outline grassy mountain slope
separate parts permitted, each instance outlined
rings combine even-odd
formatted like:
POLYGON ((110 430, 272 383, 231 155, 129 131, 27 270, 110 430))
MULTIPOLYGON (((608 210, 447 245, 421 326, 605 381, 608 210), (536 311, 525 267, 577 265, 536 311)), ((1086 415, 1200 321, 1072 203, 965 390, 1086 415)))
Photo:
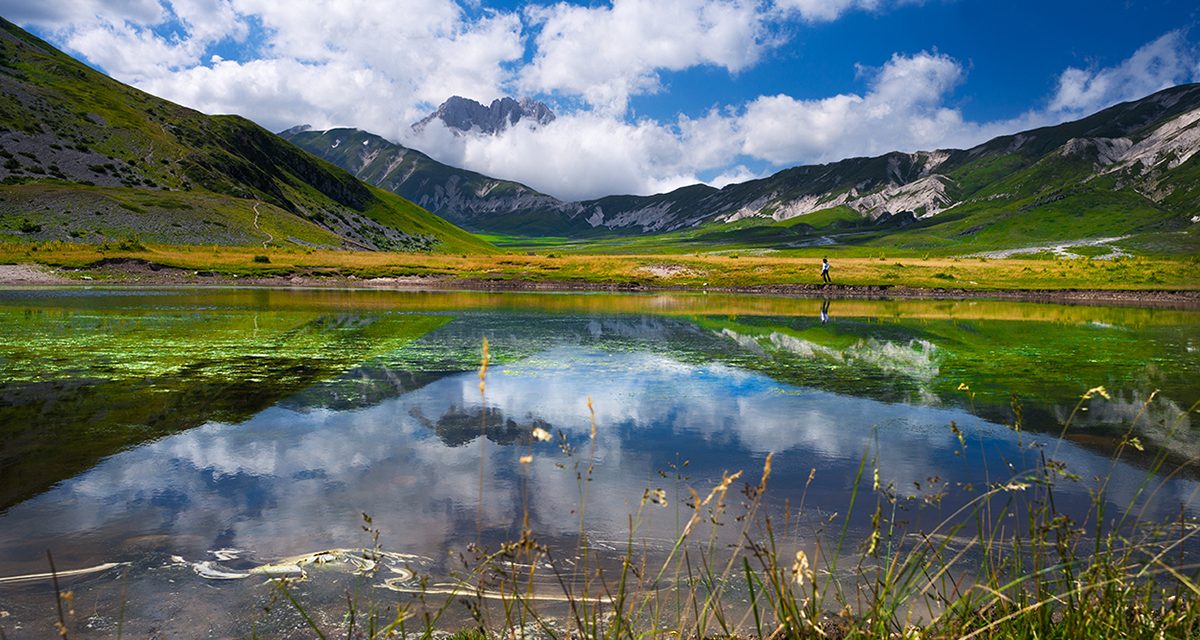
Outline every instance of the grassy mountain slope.
POLYGON ((487 250, 489 245, 403 199, 366 185, 337 167, 317 159, 241 116, 208 116, 133 89, 91 69, 0 18, 0 201, 0 233, 17 239, 102 241, 136 234, 144 240, 169 243, 296 244, 351 248, 406 250, 487 250))
MULTIPOLYGON (((1200 110, 1200 84, 1169 89, 1139 101, 1118 105, 1081 120, 998 138, 969 150, 889 154, 876 158, 854 158, 827 165, 789 169, 764 179, 726 187, 705 204, 711 220, 758 220, 764 228, 754 233, 758 244, 780 246, 805 234, 774 232, 782 211, 795 226, 810 218, 850 206, 863 217, 858 225, 819 234, 840 244, 928 249, 980 250, 1088 238, 1126 236, 1174 238, 1158 248, 1166 252, 1186 251, 1196 243, 1191 217, 1197 213, 1200 154, 1195 154, 1200 110), (899 228, 879 228, 879 220, 894 222, 894 214, 910 211, 922 220, 899 228), (904 189, 924 182, 922 198, 912 198, 904 189), (1139 152, 1139 147, 1168 146, 1160 153, 1139 152), (1175 128, 1170 144, 1163 144, 1164 130, 1175 128), (922 201, 930 206, 903 208, 922 201)), ((713 225, 709 241, 746 241, 750 232, 713 225)))
MULTIPOLYGON (((1200 249, 1194 217, 1200 209, 1200 85, 1182 85, 1127 103, 1117 105, 1080 120, 999 137, 967 150, 943 150, 890 154, 787 169, 768 177, 715 189, 700 184, 653 196, 614 196, 574 203, 561 202, 522 186, 451 167, 367 133, 349 129, 295 134, 297 143, 373 182, 426 204, 473 229, 504 235, 565 236, 571 249, 677 251, 720 248, 799 248, 815 246, 889 247, 925 252, 964 253, 1114 237, 1123 250, 1154 254, 1194 253, 1200 249), (390 154, 373 151, 378 146, 391 150, 390 154)), ((552 246, 543 241, 522 243, 513 246, 552 246)))
POLYGON ((515 182, 496 179, 475 172, 455 168, 437 161, 422 153, 361 130, 345 128, 317 131, 299 127, 282 132, 281 136, 316 156, 345 169, 360 179, 402 196, 468 230, 540 235, 578 231, 579 224, 571 218, 579 208, 515 182))

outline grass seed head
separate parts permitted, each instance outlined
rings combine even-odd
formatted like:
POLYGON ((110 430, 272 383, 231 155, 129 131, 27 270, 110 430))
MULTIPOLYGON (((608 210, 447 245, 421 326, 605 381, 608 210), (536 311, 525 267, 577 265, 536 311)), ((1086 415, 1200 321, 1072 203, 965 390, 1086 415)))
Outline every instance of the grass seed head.
POLYGON ((644 503, 648 501, 665 508, 670 505, 669 504, 665 490, 661 488, 651 489, 647 488, 644 493, 642 502, 644 503))
POLYGON ((811 580, 811 570, 809 561, 804 550, 798 550, 795 555, 792 567, 792 577, 797 586, 803 586, 806 580, 811 580))
POLYGON ((772 466, 773 452, 767 454, 764 463, 763 472, 759 487, 759 491, 761 492, 765 491, 768 480, 771 473, 772 466))
MULTIPOLYGON (((479 371, 479 375, 481 383, 485 380, 490 358, 488 339, 485 336, 482 341, 482 348, 481 365, 479 371)), ((481 385, 481 391, 482 389, 482 384, 481 385)))

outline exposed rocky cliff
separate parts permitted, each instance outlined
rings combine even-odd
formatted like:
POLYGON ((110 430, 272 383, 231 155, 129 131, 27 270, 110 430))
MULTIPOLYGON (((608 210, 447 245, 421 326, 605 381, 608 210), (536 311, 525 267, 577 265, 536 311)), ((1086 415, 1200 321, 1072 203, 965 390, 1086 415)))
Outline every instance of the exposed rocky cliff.
POLYGON ((437 119, 453 132, 461 134, 471 133, 489 135, 495 135, 504 131, 521 121, 537 125, 544 125, 553 121, 555 116, 548 106, 543 103, 527 97, 519 101, 509 97, 496 99, 486 106, 476 101, 458 96, 453 96, 444 102, 432 113, 411 126, 414 130, 420 131, 437 119))
POLYGON ((333 129, 326 131, 311 131, 306 128, 293 128, 280 134, 313 154, 342 167, 360 179, 401 195, 426 209, 470 230, 540 233, 564 233, 577 228, 578 205, 566 203, 516 182, 495 179, 475 172, 454 168, 436 161, 423 153, 388 141, 376 135, 354 129, 333 129))

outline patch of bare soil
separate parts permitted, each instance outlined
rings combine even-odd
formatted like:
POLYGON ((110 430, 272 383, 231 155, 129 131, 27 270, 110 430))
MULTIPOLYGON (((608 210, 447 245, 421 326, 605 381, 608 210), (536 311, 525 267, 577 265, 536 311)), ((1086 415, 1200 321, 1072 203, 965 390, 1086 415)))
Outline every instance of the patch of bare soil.
POLYGON ((697 275, 696 271, 687 267, 676 264, 661 263, 646 265, 638 268, 638 271, 660 278, 669 278, 679 276, 688 276, 697 275))
POLYGON ((51 269, 38 265, 19 264, 15 265, 0 265, 0 284, 7 285, 36 285, 67 284, 75 282, 58 274, 51 269))

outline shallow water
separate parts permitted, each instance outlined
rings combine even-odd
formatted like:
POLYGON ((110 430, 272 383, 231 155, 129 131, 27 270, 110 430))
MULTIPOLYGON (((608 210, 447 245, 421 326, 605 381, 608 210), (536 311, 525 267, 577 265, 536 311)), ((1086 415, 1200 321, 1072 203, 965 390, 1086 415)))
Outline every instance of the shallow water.
MULTIPOLYGON (((387 551, 413 555, 395 563, 442 580, 471 542, 488 547, 519 537, 524 522, 562 558, 578 547, 580 524, 599 555, 619 559, 636 512, 635 546, 651 556, 665 553, 688 515, 689 488, 703 495, 727 473, 742 470, 717 539, 736 540, 740 486, 758 482, 766 455, 774 453, 766 513, 791 520, 793 544, 804 547, 832 522, 847 522, 853 550, 870 530, 870 510, 846 511, 860 468, 899 496, 911 528, 927 531, 984 487, 1003 484, 1048 456, 1082 479, 1062 485, 1055 498, 1064 512, 1087 515, 1091 477, 1111 477, 1106 500, 1118 514, 1132 503, 1146 520, 1198 517, 1198 476, 1186 466, 1150 493, 1141 488, 1156 454, 1165 453, 1169 470, 1200 453, 1189 409, 1200 396, 1200 312, 986 302, 856 301, 700 295, 516 294, 245 290, 133 291, 99 290, 0 291, 0 578, 48 571, 47 549, 61 571, 115 562, 122 566, 63 580, 75 594, 77 635, 112 636, 119 623, 130 636, 245 636, 252 624, 277 632, 297 623, 280 605, 264 611, 277 593, 259 577, 216 581, 197 574, 197 562, 234 573, 321 549, 373 546, 362 514, 387 551), (477 369, 485 336, 492 356, 482 396, 477 369), (1112 455, 1128 432, 1145 447, 1112 455), (1088 389, 1103 385, 1110 397, 1079 401, 1088 389), (535 427, 553 434, 549 443, 530 438, 535 427)), ((52 585, 38 580, 0 584, 0 623, 8 637, 46 637, 56 616, 52 585)), ((332 564, 295 588, 306 603, 336 621, 347 589, 364 585, 378 602, 403 598, 332 564)))

